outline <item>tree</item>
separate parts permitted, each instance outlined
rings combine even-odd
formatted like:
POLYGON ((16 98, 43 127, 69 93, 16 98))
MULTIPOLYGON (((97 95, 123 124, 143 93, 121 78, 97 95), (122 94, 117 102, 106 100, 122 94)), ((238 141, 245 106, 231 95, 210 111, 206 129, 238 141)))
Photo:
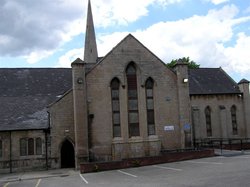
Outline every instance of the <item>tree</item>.
POLYGON ((169 63, 166 64, 167 67, 172 68, 176 65, 178 61, 181 61, 182 63, 186 63, 188 64, 188 68, 191 69, 196 69, 200 67, 200 64, 198 64, 195 62, 189 59, 191 58, 188 57, 184 57, 179 59, 174 59, 169 63))

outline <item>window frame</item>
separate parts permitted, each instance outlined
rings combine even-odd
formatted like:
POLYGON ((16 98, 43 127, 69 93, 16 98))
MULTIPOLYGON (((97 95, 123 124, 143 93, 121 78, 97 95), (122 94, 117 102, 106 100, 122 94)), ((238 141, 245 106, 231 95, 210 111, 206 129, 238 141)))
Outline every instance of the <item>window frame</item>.
POLYGON ((42 138, 41 137, 37 137, 35 140, 35 154, 38 155, 42 155, 42 138))
POLYGON ((147 122, 148 136, 157 134, 156 133, 155 128, 155 121, 154 104, 154 80, 150 77, 146 80, 145 84, 145 88, 146 102, 147 118, 147 122), (151 103, 149 107, 149 104, 151 102, 153 103, 151 103), (151 91, 149 92, 149 89, 151 91), (148 94, 150 93, 151 93, 152 94, 148 94), (151 131, 152 129, 152 133, 151 131))
POLYGON ((120 110, 120 83, 119 79, 115 77, 116 78, 113 78, 110 84, 111 92, 111 99, 112 117, 112 124, 113 134, 113 138, 120 137, 121 137, 121 127, 120 110), (116 105, 118 106, 115 106, 116 105))
POLYGON ((237 109, 235 105, 232 106, 230 112, 231 110, 231 116, 232 130, 232 134, 234 135, 238 135, 238 131, 237 116, 237 109))
POLYGON ((207 106, 205 109, 204 114, 205 112, 205 119, 206 127, 206 131, 207 137, 212 137, 212 121, 211 114, 211 110, 210 106, 207 106))
POLYGON ((128 115, 128 123, 129 137, 135 137, 140 136, 139 114, 138 101, 138 93, 137 74, 137 69, 133 61, 132 63, 129 63, 126 69, 127 90, 127 101, 128 109, 127 107, 128 115), (130 103, 137 103, 135 108, 131 107, 130 103), (138 116, 134 118, 131 117, 134 116, 138 116))
POLYGON ((27 154, 30 156, 34 155, 35 153, 35 145, 34 138, 28 138, 27 142, 28 146, 27 144, 28 150, 27 154))
POLYGON ((20 151, 20 156, 27 156, 27 152, 28 148, 27 147, 27 138, 20 138, 19 141, 20 145, 20 149, 19 153, 20 151))
POLYGON ((42 139, 41 137, 24 137, 19 139, 19 153, 21 157, 24 156, 29 156, 42 155, 43 150, 43 146, 42 139), (40 142, 40 147, 39 145, 40 142))

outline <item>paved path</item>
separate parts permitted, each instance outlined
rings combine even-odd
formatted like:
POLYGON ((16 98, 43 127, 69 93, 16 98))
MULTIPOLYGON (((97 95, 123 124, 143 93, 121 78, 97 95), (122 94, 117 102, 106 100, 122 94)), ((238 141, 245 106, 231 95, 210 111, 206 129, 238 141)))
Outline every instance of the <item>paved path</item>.
POLYGON ((16 181, 29 180, 45 178, 58 177, 65 177, 74 174, 79 173, 79 171, 75 171, 74 169, 58 169, 56 170, 35 171, 23 172, 16 173, 0 174, 0 182, 12 182, 16 181))
POLYGON ((242 151, 234 150, 218 149, 214 149, 215 154, 221 156, 230 156, 245 155, 250 155, 250 150, 240 150, 242 151))
POLYGON ((17 173, 0 175, 0 187, 80 187, 78 186, 87 187, 148 187, 228 187, 250 187, 250 152, 239 152, 222 150, 223 155, 213 157, 197 159, 147 166, 101 172, 81 174, 79 172, 72 169, 64 169, 34 172, 17 173))

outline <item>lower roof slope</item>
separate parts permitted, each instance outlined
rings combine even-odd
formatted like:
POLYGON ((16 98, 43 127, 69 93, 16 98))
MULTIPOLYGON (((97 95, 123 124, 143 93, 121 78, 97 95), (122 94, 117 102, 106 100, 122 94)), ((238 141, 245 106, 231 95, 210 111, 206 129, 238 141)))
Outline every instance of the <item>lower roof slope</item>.
POLYGON ((239 89, 238 84, 224 71, 220 68, 200 68, 196 69, 189 69, 189 87, 190 95, 200 95, 219 94, 239 94, 241 93, 239 89))
POLYGON ((1 105, 0 112, 0 131, 38 129, 44 129, 48 128, 48 121, 47 106, 54 101, 63 95, 67 91, 71 89, 72 81, 72 76, 70 68, 0 68, 0 101, 1 105))

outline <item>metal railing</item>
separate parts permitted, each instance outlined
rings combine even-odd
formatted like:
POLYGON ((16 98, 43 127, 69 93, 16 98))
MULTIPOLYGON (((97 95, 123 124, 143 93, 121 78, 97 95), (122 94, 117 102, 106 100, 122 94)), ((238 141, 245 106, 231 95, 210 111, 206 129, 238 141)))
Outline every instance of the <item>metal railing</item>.
POLYGON ((195 149, 196 148, 215 148, 219 149, 236 150, 241 150, 250 149, 250 138, 230 138, 226 139, 220 138, 207 138, 203 139, 196 139, 193 141, 195 149))

